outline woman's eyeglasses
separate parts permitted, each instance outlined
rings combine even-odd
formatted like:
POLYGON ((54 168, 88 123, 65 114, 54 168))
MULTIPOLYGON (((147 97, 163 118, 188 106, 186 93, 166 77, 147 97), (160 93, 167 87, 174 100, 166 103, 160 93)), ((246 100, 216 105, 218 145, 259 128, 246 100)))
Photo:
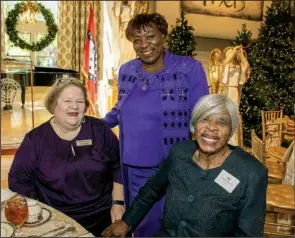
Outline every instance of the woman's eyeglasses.
POLYGON ((68 84, 72 82, 78 83, 84 85, 84 82, 83 81, 78 79, 79 78, 61 78, 57 80, 56 85, 57 86, 61 84, 68 84))

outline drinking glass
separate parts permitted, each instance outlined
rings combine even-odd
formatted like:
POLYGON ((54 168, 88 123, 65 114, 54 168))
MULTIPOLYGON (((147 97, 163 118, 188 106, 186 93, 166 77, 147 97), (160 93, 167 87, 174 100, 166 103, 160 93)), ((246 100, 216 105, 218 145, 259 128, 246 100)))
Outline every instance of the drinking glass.
POLYGON ((24 196, 18 194, 13 197, 7 200, 5 204, 5 216, 8 222, 12 223, 16 227, 16 231, 15 235, 20 234, 20 228, 28 218, 28 207, 26 199, 24 196))

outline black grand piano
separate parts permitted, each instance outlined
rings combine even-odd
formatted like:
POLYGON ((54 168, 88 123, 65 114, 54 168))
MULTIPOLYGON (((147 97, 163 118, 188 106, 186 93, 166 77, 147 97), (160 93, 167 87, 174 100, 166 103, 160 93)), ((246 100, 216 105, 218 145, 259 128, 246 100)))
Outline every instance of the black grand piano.
MULTIPOLYGON (((47 67, 43 67, 35 66, 33 72, 33 86, 51 86, 55 83, 57 79, 65 77, 72 78, 79 78, 79 71, 57 68, 47 67)), ((13 71, 5 72, 1 72, 1 79, 4 78, 12 78, 17 81, 20 85, 22 91, 21 95, 22 107, 24 107, 25 101, 25 97, 26 87, 31 86, 30 77, 30 72, 28 69, 27 71, 23 70, 15 70, 13 71)), ((2 109, 7 110, 13 109, 12 108, 12 106, 7 105, 2 109)))
POLYGON ((34 86, 49 86, 53 85, 56 81, 57 79, 65 77, 74 78, 79 78, 79 73, 78 71, 65 69, 57 68, 43 67, 35 66, 33 73, 34 74, 33 81, 34 86))

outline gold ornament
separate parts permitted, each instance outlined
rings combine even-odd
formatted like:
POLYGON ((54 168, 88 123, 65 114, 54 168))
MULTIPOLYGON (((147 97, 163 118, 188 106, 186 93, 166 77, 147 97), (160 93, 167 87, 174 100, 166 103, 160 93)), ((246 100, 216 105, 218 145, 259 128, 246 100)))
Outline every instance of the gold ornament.
POLYGON ((135 14, 150 13, 151 13, 151 9, 150 2, 148 1, 136 1, 135 6, 135 14))
POLYGON ((27 23, 30 22, 35 22, 36 20, 36 14, 40 12, 39 5, 34 1, 26 1, 21 4, 21 10, 23 14, 22 19, 23 21, 27 23))

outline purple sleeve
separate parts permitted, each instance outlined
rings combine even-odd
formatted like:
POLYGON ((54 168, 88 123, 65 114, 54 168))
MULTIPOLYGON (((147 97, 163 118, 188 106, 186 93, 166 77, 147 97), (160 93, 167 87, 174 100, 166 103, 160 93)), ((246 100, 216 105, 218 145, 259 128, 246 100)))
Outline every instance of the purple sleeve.
POLYGON ((35 175, 35 168, 37 161, 37 157, 34 145, 28 135, 26 135, 23 141, 18 149, 16 153, 10 170, 8 176, 9 189, 13 191, 24 195, 31 198, 37 198, 36 191, 35 178, 34 173, 35 175))
POLYGON ((105 127, 105 148, 109 157, 111 161, 111 168, 113 176, 113 182, 116 182, 122 184, 121 168, 120 157, 119 142, 117 137, 116 136, 109 128, 105 127))
POLYGON ((195 105, 202 96, 209 94, 208 84, 205 72, 202 65, 199 61, 194 61, 191 69, 189 70, 188 75, 188 85, 189 91, 188 89, 189 109, 192 111, 195 105))
POLYGON ((118 125, 118 121, 117 116, 118 113, 117 102, 116 105, 112 108, 110 112, 108 112, 104 118, 101 119, 108 125, 108 127, 112 128, 118 125))
MULTIPOLYGON (((118 116, 117 118, 118 112, 118 100, 117 102, 113 108, 112 108, 110 112, 108 112, 104 118, 102 118, 103 121, 111 128, 112 128, 118 125, 119 121, 118 123, 118 116)), ((120 67, 118 75, 119 76, 118 83, 120 83, 120 80, 122 67, 120 67)), ((120 88, 120 87, 118 84, 118 93, 120 88)))

